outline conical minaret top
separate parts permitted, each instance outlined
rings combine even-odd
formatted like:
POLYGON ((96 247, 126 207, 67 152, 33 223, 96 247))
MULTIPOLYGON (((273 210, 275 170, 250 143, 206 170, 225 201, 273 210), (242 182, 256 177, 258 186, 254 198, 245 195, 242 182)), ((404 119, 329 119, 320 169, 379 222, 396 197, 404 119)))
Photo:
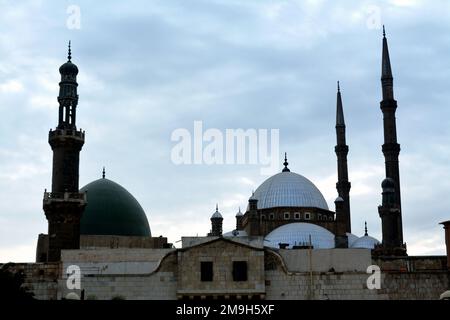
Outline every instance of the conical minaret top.
POLYGON ((383 38, 382 61, 382 72, 381 79, 383 91, 383 100, 389 100, 394 99, 393 86, 393 79, 391 65, 390 61, 388 45, 384 25, 383 28, 383 38))
POLYGON ((343 112, 342 99, 340 89, 340 84, 338 80, 337 85, 337 102, 336 121, 336 126, 345 126, 344 114, 343 112))

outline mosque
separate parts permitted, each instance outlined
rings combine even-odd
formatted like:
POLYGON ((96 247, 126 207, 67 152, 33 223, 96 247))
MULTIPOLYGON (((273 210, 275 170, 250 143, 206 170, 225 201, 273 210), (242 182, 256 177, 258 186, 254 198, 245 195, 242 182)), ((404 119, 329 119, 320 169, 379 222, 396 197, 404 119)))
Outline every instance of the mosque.
MULTIPOLYGON (((104 169, 101 178, 79 189, 79 156, 85 141, 85 132, 76 127, 76 113, 78 104, 77 81, 78 68, 72 61, 70 45, 67 62, 60 67, 58 124, 54 130, 50 130, 48 140, 53 152, 52 191, 44 191, 43 208, 48 224, 48 234, 39 234, 35 263, 16 264, 11 268, 25 272, 27 288, 39 299, 61 299, 71 294, 83 299, 438 299, 440 294, 449 288, 450 256, 408 256, 406 245, 403 240, 399 163, 400 146, 397 141, 395 114, 398 102, 394 99, 393 79, 386 35, 383 29, 381 82, 383 99, 379 105, 383 114, 384 142, 382 149, 385 159, 386 178, 381 183, 381 205, 377 208, 382 227, 382 239, 378 240, 368 235, 366 224, 365 234, 360 236, 353 234, 351 228, 350 183, 348 178, 346 132, 342 99, 338 82, 336 113, 337 196, 334 211, 329 208, 320 190, 307 178, 290 170, 286 153, 282 171, 268 178, 250 195, 246 211, 236 213, 236 229, 223 233, 223 218, 217 205, 210 218, 211 232, 201 237, 182 237, 182 248, 176 248, 163 237, 153 237, 145 212, 132 194, 119 184, 106 178, 104 169), (80 269, 81 287, 73 288, 66 284, 71 275, 69 266, 76 266, 80 269), (369 286, 369 280, 375 265, 380 275, 378 287, 369 286)), ((450 245, 450 221, 443 223, 446 231, 447 253, 450 245)))

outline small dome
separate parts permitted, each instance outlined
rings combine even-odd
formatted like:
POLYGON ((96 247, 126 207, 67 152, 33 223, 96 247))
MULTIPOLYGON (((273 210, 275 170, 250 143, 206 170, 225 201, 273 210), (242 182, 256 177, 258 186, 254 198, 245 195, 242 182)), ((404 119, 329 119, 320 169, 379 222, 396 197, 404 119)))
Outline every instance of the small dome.
POLYGON ((118 184, 106 178, 102 178, 94 181, 83 187, 79 192, 87 192, 87 204, 81 220, 80 233, 87 235, 112 235, 135 236, 152 236, 146 215, 144 211, 136 199, 124 188, 118 184))
POLYGON ((394 180, 390 178, 387 178, 383 180, 381 185, 383 189, 390 189, 395 188, 395 182, 394 180))
POLYGON ((250 199, 254 198, 258 200, 257 207, 261 209, 279 207, 313 207, 328 210, 327 204, 319 189, 309 180, 301 175, 288 171, 284 171, 273 176, 264 181, 257 189, 250 199))
POLYGON ((376 245, 380 243, 378 240, 370 236, 366 235, 357 239, 351 246, 351 248, 359 248, 374 249, 376 245))
POLYGON ((335 200, 335 202, 342 202, 345 200, 341 197, 337 197, 335 200))
POLYGON ((65 298, 67 300, 80 300, 80 297, 75 292, 71 292, 67 294, 65 298))
POLYGON ((222 215, 221 214, 218 210, 218 206, 216 204, 216 210, 211 217, 211 219, 223 219, 222 215))
POLYGON ((62 65, 61 66, 59 69, 60 74, 63 75, 77 75, 79 71, 78 70, 77 66, 70 61, 68 61, 62 65))
POLYGON ((291 249, 294 246, 309 245, 310 237, 311 235, 311 242, 314 249, 335 248, 335 235, 323 227, 309 223, 288 223, 290 224, 283 225, 275 229, 265 237, 265 244, 270 247, 279 248, 279 243, 287 243, 291 249))
POLYGON ((359 239, 359 237, 351 233, 349 233, 347 232, 346 234, 348 238, 348 246, 349 248, 352 247, 353 243, 357 240, 359 239))
POLYGON ((239 207, 239 211, 236 213, 236 217, 244 216, 243 215, 243 214, 240 209, 239 207))

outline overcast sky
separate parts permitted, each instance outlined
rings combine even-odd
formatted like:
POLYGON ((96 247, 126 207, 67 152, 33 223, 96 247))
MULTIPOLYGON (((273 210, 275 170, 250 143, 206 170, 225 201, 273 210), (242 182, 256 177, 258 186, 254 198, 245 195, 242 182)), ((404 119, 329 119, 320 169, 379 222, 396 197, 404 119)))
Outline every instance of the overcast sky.
POLYGON ((101 177, 102 166, 106 166, 106 177, 122 185, 134 195, 146 212, 153 236, 166 235, 173 244, 187 235, 205 235, 210 229, 210 218, 217 202, 224 219, 224 231, 233 230, 238 207, 245 208, 251 194, 268 176, 261 175, 261 165, 175 165, 171 159, 171 133, 182 127, 193 133, 194 120, 203 121, 203 129, 280 129, 280 171, 282 153, 287 151, 291 169, 316 183, 333 211, 336 194, 335 118, 336 81, 340 79, 347 130, 349 176, 351 183, 352 232, 361 236, 367 220, 370 234, 381 240, 381 222, 376 208, 382 201, 380 184, 384 177, 382 114, 379 107, 382 33, 380 26, 385 23, 389 43, 398 110, 397 115, 398 139, 402 149, 400 158, 404 235, 410 255, 445 254, 444 231, 438 223, 450 219, 450 2, 446 0, 326 1, 213 0, 115 1, 0 1, 0 261, 34 262, 38 233, 47 233, 47 223, 42 207, 43 191, 51 188, 52 153, 47 141, 48 130, 57 124, 58 67, 66 61, 68 39, 72 40, 72 61, 79 66, 79 101, 76 125, 86 131, 86 142, 81 154, 80 187, 101 177))

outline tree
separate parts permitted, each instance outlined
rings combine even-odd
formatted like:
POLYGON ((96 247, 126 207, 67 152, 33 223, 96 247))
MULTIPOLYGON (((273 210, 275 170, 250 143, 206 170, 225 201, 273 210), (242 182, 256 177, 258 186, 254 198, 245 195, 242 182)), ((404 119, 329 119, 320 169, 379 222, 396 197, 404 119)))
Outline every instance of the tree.
POLYGON ((25 276, 23 270, 13 271, 11 270, 14 265, 13 263, 7 263, 0 268, 0 301, 11 300, 29 300, 33 299, 33 293, 28 291, 23 285, 24 284, 25 276))

